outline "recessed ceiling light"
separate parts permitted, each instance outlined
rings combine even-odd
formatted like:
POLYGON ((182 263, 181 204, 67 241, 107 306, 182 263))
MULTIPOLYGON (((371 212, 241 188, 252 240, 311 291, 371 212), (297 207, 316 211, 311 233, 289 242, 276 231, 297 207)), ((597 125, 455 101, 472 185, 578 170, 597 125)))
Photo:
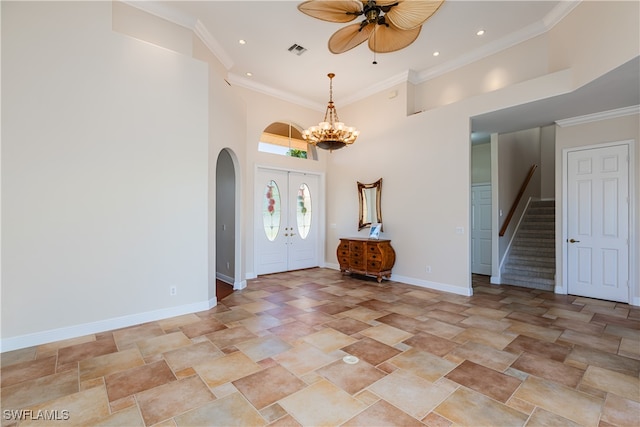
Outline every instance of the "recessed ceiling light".
POLYGON ((246 76, 251 77, 252 77, 253 74, 250 72, 246 72, 246 76))
POLYGON ((242 39, 240 39, 239 42, 239 44, 244 45, 246 44, 246 40, 242 39))
POLYGON ((440 52, 438 51, 434 51, 433 54, 434 57, 436 57, 440 55, 440 52))
POLYGON ((476 34, 479 36, 481 36, 485 34, 485 30, 481 29, 479 30, 478 30, 476 34))

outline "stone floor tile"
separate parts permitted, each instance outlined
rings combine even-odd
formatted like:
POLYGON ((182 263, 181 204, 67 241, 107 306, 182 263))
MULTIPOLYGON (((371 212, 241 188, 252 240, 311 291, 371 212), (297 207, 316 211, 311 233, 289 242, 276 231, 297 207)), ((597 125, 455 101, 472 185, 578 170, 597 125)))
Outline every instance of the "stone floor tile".
POLYGON ((439 404, 447 398, 455 389, 448 385, 438 385, 405 371, 397 370, 370 386, 369 390, 381 397, 383 399, 415 418, 422 419, 439 404))
POLYGON ((146 425, 152 425, 184 413, 193 409, 198 408, 215 399, 215 397, 197 375, 186 379, 171 382, 142 392, 136 395, 136 399, 138 403, 141 413, 146 425))
POLYGON ((366 408, 366 405, 359 400, 351 396, 346 392, 326 380, 321 380, 307 387, 299 392, 282 399, 279 403, 287 412, 303 425, 310 426, 334 426, 342 424, 366 408))
POLYGON ((357 340, 343 333, 330 328, 325 328, 304 338, 304 341, 311 344, 326 353, 329 353, 353 343, 357 342, 357 340))
POLYGON ((458 425, 475 426, 523 426, 527 420, 528 416, 494 400, 480 393, 468 389, 464 387, 460 387, 444 401, 435 408, 434 412, 458 425))
POLYGON ((444 377, 446 378, 492 398, 502 403, 506 403, 516 389, 520 386, 521 382, 519 379, 513 377, 469 361, 465 361, 450 372, 444 377))
POLYGON ((608 392, 633 401, 640 402, 640 379, 636 376, 630 376, 594 366, 590 366, 584 374, 583 383, 584 385, 608 392))
POLYGON ((104 378, 108 397, 110 402, 118 400, 123 398, 176 380, 175 376, 165 361, 163 360, 154 363, 142 365, 108 375, 104 378))
POLYGON ((390 359, 385 363, 390 364, 405 371, 409 372, 416 376, 423 378, 429 381, 434 382, 448 373, 455 368, 457 364, 429 353, 414 348, 406 351, 390 359))
POLYGON ((306 384, 282 366, 277 365, 271 367, 233 381, 233 384, 256 409, 261 410, 283 398, 304 388, 306 384))
POLYGON ((511 366, 511 367, 545 379, 554 381, 572 388, 576 388, 580 382, 583 376, 584 370, 573 367, 566 364, 537 355, 529 353, 523 353, 511 366))
POLYGON ((338 360, 317 370, 315 372, 325 378, 351 395, 354 395, 378 380, 384 377, 386 373, 376 368, 364 361, 360 361, 354 364, 350 364, 346 363, 342 360, 338 360))
MULTIPOLYGON (((317 268, 258 277, 247 282, 247 288, 230 294, 209 310, 3 353, 1 360, 0 380, 3 410, 43 408, 61 404, 77 413, 64 425, 152 425, 159 427, 182 425, 268 425, 294 426, 324 424, 455 426, 460 425, 575 425, 607 427, 632 425, 639 415, 640 338, 640 309, 625 304, 504 285, 491 285, 487 276, 472 275, 473 296, 467 297, 391 281, 379 284, 373 279, 347 275, 331 269, 317 268), (361 359, 354 365, 343 362, 343 357, 352 353, 361 359)), ((2 427, 18 427, 15 422, 3 420, 2 427)))
POLYGON ((364 338, 342 348, 343 351, 364 360, 374 366, 375 366, 400 353, 401 351, 385 344, 379 342, 370 338, 364 338))
POLYGON ((603 400, 554 382, 530 376, 521 386, 516 392, 514 396, 555 414, 561 416, 579 424, 586 426, 597 426, 603 404, 603 400))
POLYGON ((344 427, 355 427, 368 426, 387 427, 402 426, 411 427, 419 425, 419 421, 385 401, 379 401, 342 425, 344 427))

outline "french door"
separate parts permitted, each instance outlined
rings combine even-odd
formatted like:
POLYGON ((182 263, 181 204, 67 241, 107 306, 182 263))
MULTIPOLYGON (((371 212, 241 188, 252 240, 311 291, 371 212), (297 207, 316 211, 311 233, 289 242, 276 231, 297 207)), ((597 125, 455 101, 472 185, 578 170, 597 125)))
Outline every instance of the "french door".
POLYGON ((567 153, 567 261, 567 290, 571 294, 623 302, 629 302, 629 146, 625 144, 578 150, 567 153))
POLYGON ((314 174, 259 168, 256 173, 255 196, 255 257, 256 273, 260 275, 319 266, 319 200, 319 176, 314 174))

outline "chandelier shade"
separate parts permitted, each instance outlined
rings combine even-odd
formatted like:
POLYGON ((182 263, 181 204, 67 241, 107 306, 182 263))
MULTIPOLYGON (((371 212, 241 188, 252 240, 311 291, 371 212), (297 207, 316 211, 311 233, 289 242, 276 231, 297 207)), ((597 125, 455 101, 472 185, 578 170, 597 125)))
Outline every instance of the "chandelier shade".
POLYGON ((302 132, 302 136, 305 141, 319 148, 331 151, 342 148, 355 142, 360 132, 352 127, 347 126, 340 121, 332 97, 332 81, 335 76, 334 72, 328 74, 330 81, 330 96, 323 121, 318 124, 309 128, 302 132))

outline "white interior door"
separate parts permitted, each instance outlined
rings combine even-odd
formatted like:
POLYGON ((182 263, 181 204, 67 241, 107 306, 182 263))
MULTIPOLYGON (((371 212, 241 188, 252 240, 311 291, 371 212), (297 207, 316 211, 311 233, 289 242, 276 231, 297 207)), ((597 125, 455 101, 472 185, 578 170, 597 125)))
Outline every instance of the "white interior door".
POLYGON ((590 149, 578 150, 567 153, 567 290, 571 294, 624 302, 629 302, 629 178, 628 145, 616 145, 590 149))
POLYGON ((319 175, 259 168, 257 172, 255 189, 256 205, 255 237, 256 243, 256 271, 257 275, 315 267, 319 265, 318 241, 319 237, 319 210, 317 205, 319 201, 319 175))
POLYGON ((492 193, 490 184, 472 185, 472 273, 486 275, 491 275, 492 261, 492 193))

